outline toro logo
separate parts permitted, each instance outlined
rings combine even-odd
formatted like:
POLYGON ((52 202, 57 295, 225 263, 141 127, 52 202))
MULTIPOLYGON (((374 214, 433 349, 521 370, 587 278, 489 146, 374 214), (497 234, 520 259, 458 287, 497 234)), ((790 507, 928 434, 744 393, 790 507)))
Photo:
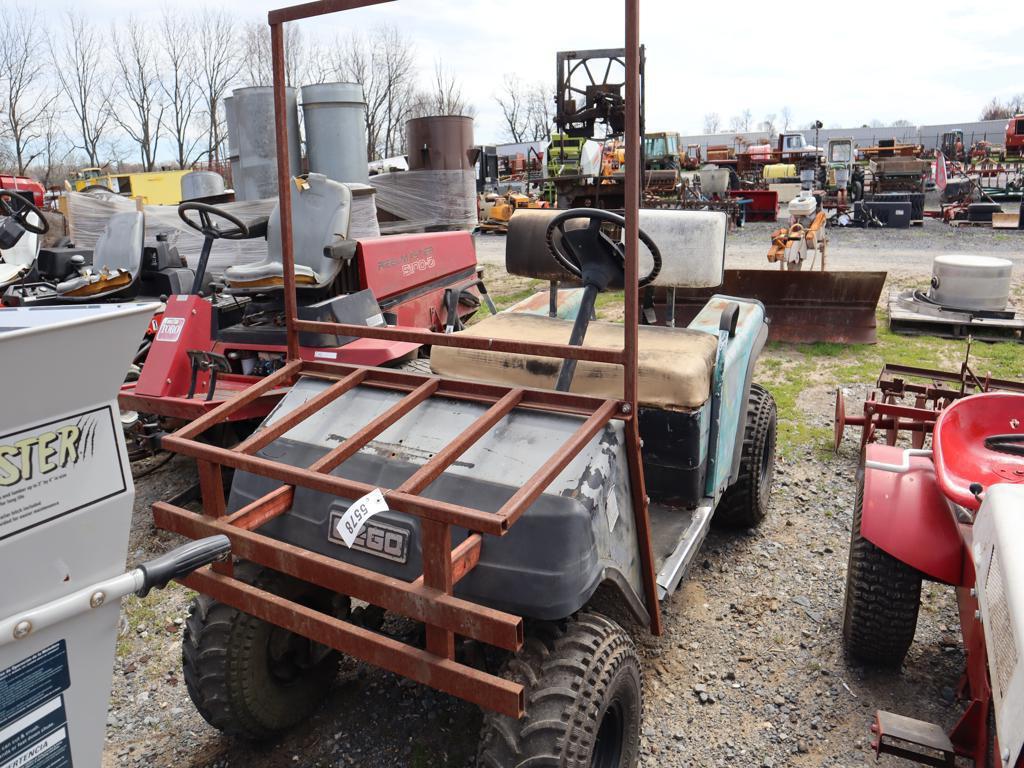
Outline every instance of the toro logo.
POLYGON ((382 260, 378 262, 378 271, 400 268, 403 277, 413 276, 417 271, 426 271, 434 269, 436 265, 432 246, 424 246, 401 256, 382 260))

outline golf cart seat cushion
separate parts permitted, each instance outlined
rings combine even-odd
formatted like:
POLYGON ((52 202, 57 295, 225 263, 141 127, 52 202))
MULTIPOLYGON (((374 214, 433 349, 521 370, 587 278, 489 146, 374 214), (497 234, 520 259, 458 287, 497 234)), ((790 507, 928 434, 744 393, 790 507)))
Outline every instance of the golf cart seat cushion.
MULTIPOLYGON (((640 213, 640 227, 655 242, 662 256, 662 267, 652 285, 685 288, 713 288, 722 284, 724 277, 724 260, 728 220, 723 212, 662 210, 642 209, 640 213)), ((539 279, 573 283, 578 280, 560 268, 548 252, 545 235, 549 220, 563 211, 519 209, 510 221, 506 244, 506 270, 513 274, 539 279)), ((640 246, 640 275, 647 274, 653 264, 646 247, 640 246)), ((586 226, 585 218, 567 222, 567 228, 586 226)))
MULTIPOLYGON (((639 326, 639 402, 644 406, 666 410, 682 410, 698 408, 708 400, 718 341, 712 334, 680 328, 639 326)), ((554 389, 561 360, 537 356, 435 346, 431 354, 431 369, 438 375, 493 383, 507 386, 554 389)), ((559 318, 515 313, 498 313, 475 324, 461 333, 472 336, 496 339, 567 344, 573 323, 559 318)), ((623 370, 619 365, 579 361, 573 380, 571 392, 605 398, 620 398, 623 394, 623 370)), ((623 324, 594 321, 589 324, 584 347, 623 348, 623 324)))
MULTIPOLYGON (((297 286, 322 288, 334 281, 343 262, 325 254, 325 248, 347 238, 350 226, 352 203, 352 193, 346 185, 329 179, 322 174, 310 173, 300 188, 298 184, 291 185, 292 222, 292 235, 297 286)), ((279 206, 275 206, 267 225, 267 257, 260 262, 248 265, 231 266, 225 270, 224 276, 229 286, 237 290, 283 287, 283 265, 279 206)))
POLYGON ((138 210, 112 214, 94 247, 92 265, 83 268, 77 276, 57 284, 57 294, 73 297, 82 296, 97 296, 129 286, 137 279, 141 271, 144 236, 144 214, 138 210))

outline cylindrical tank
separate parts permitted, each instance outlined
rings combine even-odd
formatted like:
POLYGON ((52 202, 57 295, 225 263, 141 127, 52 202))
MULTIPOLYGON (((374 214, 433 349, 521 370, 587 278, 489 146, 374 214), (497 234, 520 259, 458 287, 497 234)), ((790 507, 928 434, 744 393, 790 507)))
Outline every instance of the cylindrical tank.
POLYGON ((1011 280, 1012 262, 1001 258, 971 255, 945 255, 934 257, 931 284, 927 297, 938 304, 952 309, 1002 311, 1008 304, 1011 280))
POLYGON ((412 119, 406 123, 409 170, 474 170, 476 164, 470 160, 470 151, 473 146, 473 121, 472 117, 456 116, 432 116, 412 119))
POLYGON ((306 140, 306 150, 310 172, 321 173, 336 181, 366 183, 368 178, 366 127, 365 123, 366 109, 362 86, 358 83, 324 83, 301 87, 301 92, 306 140))
MULTIPOLYGON (((252 200, 277 196, 277 163, 273 91, 272 87, 258 86, 233 90, 233 109, 237 136, 238 166, 238 178, 233 178, 236 200, 252 200)), ((294 176, 300 174, 300 142, 296 92, 294 88, 286 88, 286 102, 290 174, 294 176)))
POLYGON ((223 195, 225 191, 224 179, 220 174, 213 171, 193 171, 181 177, 181 197, 182 201, 194 200, 223 195))
POLYGON ((235 118, 233 96, 228 96, 223 99, 228 136, 228 158, 230 167, 232 186, 235 184, 239 174, 238 155, 237 124, 235 118))

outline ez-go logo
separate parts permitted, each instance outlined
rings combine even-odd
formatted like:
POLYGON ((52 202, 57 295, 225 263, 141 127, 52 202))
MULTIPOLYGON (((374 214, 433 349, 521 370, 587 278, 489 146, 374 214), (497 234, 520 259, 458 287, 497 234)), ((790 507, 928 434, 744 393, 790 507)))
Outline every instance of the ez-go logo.
MULTIPOLYGON (((410 530, 377 521, 371 520, 364 523, 362 528, 354 539, 350 549, 358 550, 401 564, 407 563, 410 530)), ((335 512, 331 514, 329 540, 344 545, 345 543, 336 532, 343 513, 335 512)))

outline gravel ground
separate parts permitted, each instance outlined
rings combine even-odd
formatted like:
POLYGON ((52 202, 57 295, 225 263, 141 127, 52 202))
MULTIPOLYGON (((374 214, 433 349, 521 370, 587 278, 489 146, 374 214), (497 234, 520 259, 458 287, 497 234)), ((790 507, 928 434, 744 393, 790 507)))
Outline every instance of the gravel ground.
MULTIPOLYGON (((656 638, 632 627, 645 664, 645 704, 642 765, 653 767, 716 766, 857 766, 875 764, 868 730, 874 710, 882 708, 951 725, 961 712, 952 695, 963 665, 953 591, 926 584, 916 640, 901 674, 871 673, 844 661, 839 643, 857 447, 850 436, 837 456, 798 450, 777 466, 771 512, 761 529, 742 535, 713 532, 680 590, 664 605, 666 634, 656 638)), ((225 738, 198 716, 181 681, 180 636, 190 594, 174 586, 146 600, 126 600, 115 670, 103 766, 189 767, 360 766, 376 768, 472 765, 481 718, 475 707, 364 665, 346 660, 323 710, 277 743, 255 746, 225 738)), ((1022 262, 1020 239, 980 230, 954 230, 932 222, 910 232, 834 231, 831 263, 859 269, 891 267, 897 253, 900 269, 924 283, 934 253, 953 251, 994 253, 1022 262)), ((195 482, 194 470, 186 460, 178 458, 138 482, 129 558, 133 563, 174 546, 175 536, 152 529, 150 503, 168 498, 195 482)), ((767 247, 770 224, 748 226, 730 238, 729 263, 757 266, 767 247)), ((809 427, 830 427, 833 403, 829 389, 810 385, 798 400, 809 427)), ((500 264, 504 237, 478 237, 480 261, 500 264)), ((866 393, 865 382, 850 382, 852 403, 866 393)), ((496 283, 501 277, 493 266, 488 271, 496 283)), ((786 352, 769 350, 766 358, 786 352)))

